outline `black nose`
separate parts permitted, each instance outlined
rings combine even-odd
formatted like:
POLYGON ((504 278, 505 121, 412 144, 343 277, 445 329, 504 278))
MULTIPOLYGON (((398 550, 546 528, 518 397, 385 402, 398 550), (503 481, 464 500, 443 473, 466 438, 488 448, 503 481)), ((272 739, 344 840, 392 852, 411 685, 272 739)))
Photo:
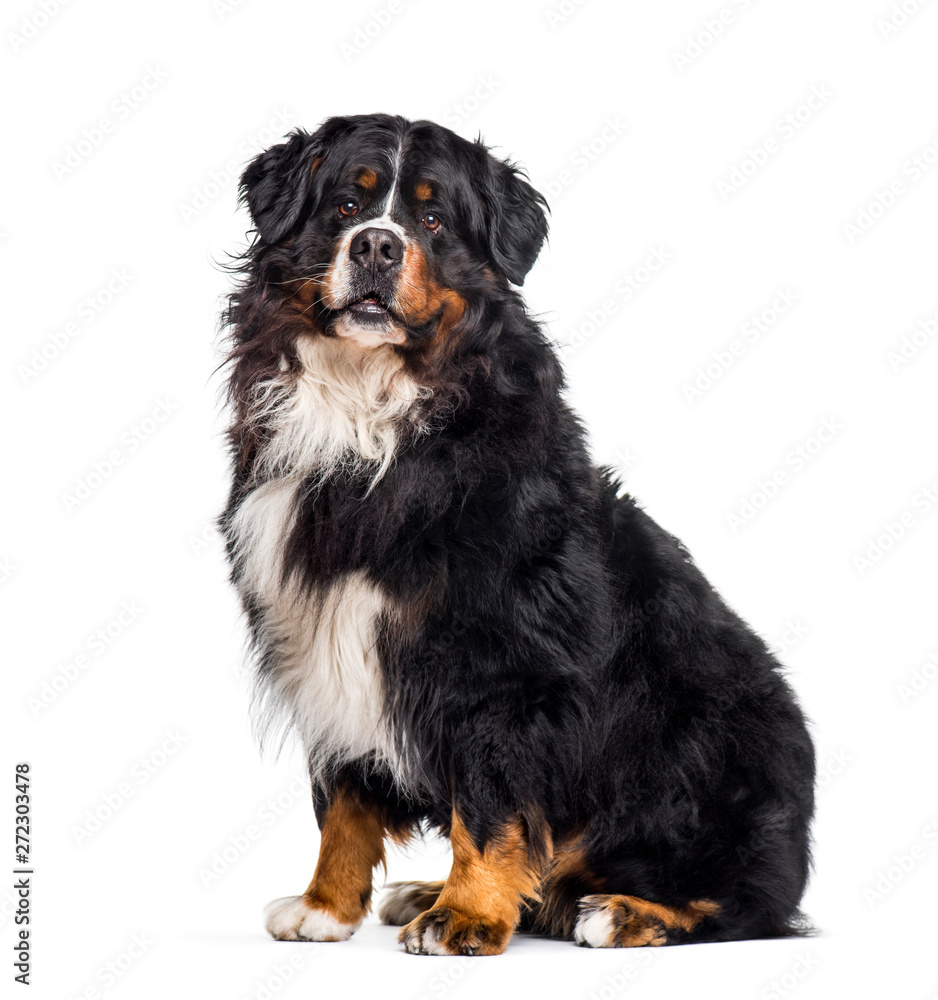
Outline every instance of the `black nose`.
POLYGON ((367 228, 357 233, 351 241, 349 253, 353 261, 373 274, 387 271, 400 264, 403 253, 403 244, 400 238, 389 230, 378 228, 367 228))

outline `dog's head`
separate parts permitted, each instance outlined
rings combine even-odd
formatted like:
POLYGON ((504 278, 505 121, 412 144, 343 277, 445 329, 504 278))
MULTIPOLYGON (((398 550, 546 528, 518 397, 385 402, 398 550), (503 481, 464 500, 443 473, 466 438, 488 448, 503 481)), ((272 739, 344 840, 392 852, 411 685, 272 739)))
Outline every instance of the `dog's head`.
POLYGON ((389 343, 412 349, 444 338, 460 324, 471 303, 496 288, 523 282, 548 232, 543 200, 512 164, 494 158, 480 142, 468 142, 440 125, 378 114, 328 119, 313 135, 300 130, 250 163, 241 178, 241 191, 258 232, 254 259, 263 259, 304 319, 324 335, 346 338, 367 347, 389 343))

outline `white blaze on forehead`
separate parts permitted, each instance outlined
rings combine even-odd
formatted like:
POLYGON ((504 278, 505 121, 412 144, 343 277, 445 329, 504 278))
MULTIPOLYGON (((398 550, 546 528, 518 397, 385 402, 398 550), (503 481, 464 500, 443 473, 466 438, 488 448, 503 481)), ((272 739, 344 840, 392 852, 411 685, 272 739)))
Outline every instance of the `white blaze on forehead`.
POLYGON ((399 143, 396 152, 391 160, 392 182, 389 192, 386 198, 384 208, 382 214, 382 220, 391 221, 390 216, 394 198, 397 188, 399 179, 403 149, 403 143, 399 143))
POLYGON ((402 227, 391 219, 391 211, 399 180, 403 148, 400 143, 396 150, 389 158, 391 174, 391 185, 383 203, 381 213, 378 217, 364 220, 347 229, 337 246, 329 278, 336 267, 336 263, 347 260, 350 245, 355 236, 364 229, 374 227, 387 229, 401 239, 406 248, 407 235, 402 227))
MULTIPOLYGON (((350 293, 352 264, 350 256, 350 244, 357 234, 368 228, 380 228, 391 232, 401 240, 406 259, 409 242, 405 229, 391 218, 391 211, 399 180, 403 148, 401 144, 390 158, 391 176, 391 186, 384 200, 381 213, 378 217, 364 220, 347 229, 338 244, 325 277, 323 288, 323 300, 326 306, 333 309, 345 307, 350 293)), ((402 337, 384 335, 378 339, 384 341, 401 342, 402 337)), ((371 347, 373 338, 366 337, 366 344, 371 347)), ((339 330, 342 335, 348 335, 348 331, 339 330)), ((369 328, 368 334, 375 332, 369 328)))
POLYGON ((391 186, 384 200, 381 213, 378 217, 359 224, 348 232, 351 234, 363 227, 373 226, 388 229, 402 239, 406 238, 402 228, 392 220, 391 213, 400 177, 402 154, 403 148, 401 143, 394 154, 389 158, 391 173, 391 186))

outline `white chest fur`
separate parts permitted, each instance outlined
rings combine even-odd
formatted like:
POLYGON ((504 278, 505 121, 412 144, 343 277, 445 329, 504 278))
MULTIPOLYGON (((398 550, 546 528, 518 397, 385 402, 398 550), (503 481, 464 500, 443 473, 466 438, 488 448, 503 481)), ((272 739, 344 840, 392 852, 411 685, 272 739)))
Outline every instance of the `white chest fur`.
POLYGON ((314 768, 325 768, 373 752, 395 772, 400 770, 391 735, 383 715, 385 701, 383 681, 375 651, 377 621, 387 606, 386 596, 360 572, 350 573, 330 585, 307 593, 293 581, 281 582, 283 544, 293 524, 299 479, 278 479, 258 487, 243 503, 232 526, 242 567, 241 589, 261 609, 261 651, 270 663, 263 680, 262 709, 268 723, 276 717, 293 726, 310 754, 314 768))
POLYGON ((360 572, 352 572, 311 593, 281 578, 284 549, 295 522, 298 490, 310 488, 340 467, 367 466, 375 481, 384 474, 394 457, 400 430, 426 391, 402 371, 399 357, 386 348, 358 355, 345 344, 332 338, 303 338, 296 344, 301 370, 259 387, 254 417, 269 427, 269 439, 260 458, 260 472, 271 477, 246 497, 232 523, 243 594, 261 611, 260 650, 270 668, 264 675, 262 710, 267 722, 281 717, 295 728, 310 753, 314 770, 372 752, 399 776, 402 770, 384 714, 385 694, 375 650, 377 622, 389 603, 385 594, 360 572))
POLYGON ((362 351, 341 339, 318 337, 300 337, 295 348, 300 365, 300 374, 285 373, 273 383, 262 384, 258 394, 258 415, 269 427, 271 437, 261 456, 261 470, 275 476, 298 474, 325 477, 336 468, 368 465, 375 480, 384 474, 393 459, 402 426, 412 419, 416 404, 429 393, 403 370, 401 358, 386 347, 362 351), (279 385, 289 390, 269 414, 264 412, 265 405, 277 398, 279 385))

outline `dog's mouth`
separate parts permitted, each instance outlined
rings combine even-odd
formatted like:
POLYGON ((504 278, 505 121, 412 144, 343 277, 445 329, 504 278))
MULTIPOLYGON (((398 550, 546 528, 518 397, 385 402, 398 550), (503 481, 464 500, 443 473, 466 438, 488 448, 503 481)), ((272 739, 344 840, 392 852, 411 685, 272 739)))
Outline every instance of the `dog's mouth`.
POLYGON ((360 297, 350 302, 345 308, 356 320, 368 322, 385 322, 395 318, 389 305, 377 291, 371 291, 360 297))
POLYGON ((396 314, 387 300, 377 290, 370 290, 365 294, 350 300, 336 312, 332 327, 335 334, 366 346, 377 346, 390 343, 397 344, 405 344, 407 340, 406 326, 403 320, 396 314))

